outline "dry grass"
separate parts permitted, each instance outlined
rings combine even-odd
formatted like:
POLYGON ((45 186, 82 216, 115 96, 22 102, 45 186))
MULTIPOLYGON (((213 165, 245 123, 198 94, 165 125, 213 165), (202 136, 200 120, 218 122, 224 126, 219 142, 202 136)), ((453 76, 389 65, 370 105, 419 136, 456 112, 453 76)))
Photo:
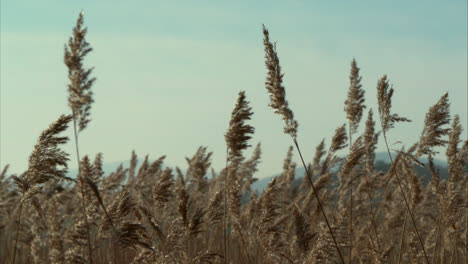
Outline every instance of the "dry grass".
POLYGON ((284 132, 290 135, 307 174, 302 178, 297 177, 293 159, 294 147, 287 151, 281 175, 273 179, 263 193, 252 190, 261 153, 260 145, 256 146, 251 157, 244 157, 243 151, 251 147, 248 142, 255 128, 247 124, 253 113, 244 91, 240 92, 225 135, 227 144, 226 167, 218 173, 212 172, 213 177, 207 177, 213 154, 201 146, 191 158, 187 158, 188 170, 164 168, 165 155, 150 162, 148 156, 138 166, 138 155, 132 151, 129 168, 121 167, 107 175, 102 171, 102 154, 98 154, 93 161, 86 155, 79 161, 79 176, 75 179, 66 178, 68 155, 59 148, 69 138, 59 136, 73 119, 78 158, 78 134, 89 122, 92 99, 91 87, 94 81, 90 76, 91 70, 83 69, 82 60, 91 49, 85 39, 86 29, 82 28, 83 18, 81 13, 65 55, 65 62, 69 70, 71 115, 61 117, 42 133, 31 155, 28 170, 20 175, 9 175, 7 165, 0 174, 0 263, 287 263, 467 263, 467 224, 466 205, 467 191, 468 141, 460 139, 462 129, 459 116, 450 119, 448 95, 444 95, 427 113, 419 142, 406 149, 399 150, 388 171, 376 171, 374 167, 376 146, 379 140, 386 141, 390 131, 398 122, 411 121, 391 112, 391 102, 394 91, 385 75, 378 81, 378 116, 374 117, 372 109, 368 113, 364 133, 355 137, 366 107, 357 62, 351 63, 350 86, 345 108, 349 129, 340 124, 327 147, 325 139, 318 144, 311 164, 306 165, 297 141, 298 123, 287 100, 278 55, 267 28, 263 28, 267 72, 266 87, 271 99, 270 107, 285 120, 284 132), (442 180, 432 158, 440 148, 445 148, 450 178, 442 180), (427 166, 433 175, 428 185, 424 185, 416 173, 415 166, 427 166), (428 164, 422 164, 418 159, 424 155, 428 157, 428 164), (381 129, 376 128, 376 118, 380 119, 381 129), (333 169, 342 164, 339 171, 333 169))

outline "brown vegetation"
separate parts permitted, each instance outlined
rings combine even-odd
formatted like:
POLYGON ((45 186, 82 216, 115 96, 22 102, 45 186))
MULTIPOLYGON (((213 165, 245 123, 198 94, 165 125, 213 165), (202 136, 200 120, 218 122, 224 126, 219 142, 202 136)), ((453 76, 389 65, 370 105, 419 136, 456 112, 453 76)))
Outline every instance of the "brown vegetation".
POLYGON ((163 167, 165 155, 151 162, 147 155, 140 166, 136 153, 131 153, 130 168, 121 167, 106 176, 102 169, 102 154, 97 154, 93 162, 87 154, 80 159, 78 136, 90 121, 90 111, 93 101, 91 89, 95 79, 90 76, 92 69, 83 69, 83 59, 91 49, 85 39, 86 31, 81 13, 65 52, 65 63, 69 70, 69 103, 72 115, 62 115, 41 134, 30 157, 28 170, 20 175, 8 175, 8 165, 0 174, 0 263, 11 263, 295 263, 467 263, 467 224, 466 205, 467 191, 468 141, 460 139, 462 129, 458 115, 450 119, 448 94, 443 95, 427 114, 419 143, 400 149, 393 160, 387 145, 388 132, 399 122, 411 121, 390 111, 394 91, 386 74, 377 82, 378 117, 369 108, 364 133, 355 137, 366 107, 356 59, 351 62, 350 87, 344 109, 349 126, 348 133, 344 124, 338 127, 327 149, 325 139, 318 145, 312 163, 306 164, 298 142, 298 123, 287 100, 278 54, 267 29, 263 27, 267 75, 265 85, 271 100, 270 107, 285 120, 284 132, 290 135, 306 173, 303 178, 296 177, 296 164, 292 160, 294 148, 288 150, 281 175, 273 179, 262 193, 252 189, 261 155, 260 144, 256 146, 250 159, 242 153, 250 146, 248 142, 255 129, 247 123, 253 114, 244 90, 240 92, 225 135, 227 152, 225 169, 208 177, 212 153, 202 146, 188 159, 188 171, 163 167), (73 122, 79 172, 76 178, 67 178, 68 154, 59 148, 69 139, 59 135, 73 122), (385 141, 392 167, 386 172, 374 171, 375 151, 379 139, 385 141), (441 148, 446 148, 449 174, 448 180, 441 179, 432 158, 441 148), (415 166, 428 166, 433 176, 428 185, 424 185, 416 174, 415 166), (418 160, 424 155, 428 157, 428 164, 423 164, 418 160), (382 129, 375 127, 377 117, 382 129), (333 169, 342 164, 338 173, 333 169))

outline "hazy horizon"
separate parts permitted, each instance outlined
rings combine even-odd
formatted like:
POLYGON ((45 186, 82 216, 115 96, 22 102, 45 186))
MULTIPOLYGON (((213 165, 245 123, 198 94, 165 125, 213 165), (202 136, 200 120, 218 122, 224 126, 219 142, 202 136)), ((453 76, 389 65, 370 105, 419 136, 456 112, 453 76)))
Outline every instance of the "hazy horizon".
MULTIPOLYGON (((283 121, 268 107, 269 99, 264 83, 266 75, 261 28, 263 22, 270 31, 272 41, 276 41, 283 72, 288 101, 299 123, 299 138, 306 160, 311 161, 316 146, 324 137, 328 146, 335 128, 347 121, 343 109, 349 85, 350 61, 355 58, 360 68, 366 100, 365 120, 368 108, 376 109, 376 83, 386 73, 394 86, 393 111, 414 121, 397 125, 389 134, 390 143, 401 141, 406 147, 418 141, 423 125, 425 113, 448 90, 452 115, 459 113, 464 130, 462 137, 467 138, 468 115, 467 70, 467 1, 396 1, 381 3, 370 1, 332 3, 315 1, 295 1, 276 3, 261 1, 211 4, 207 1, 192 2, 179 5, 169 1, 84 1, 69 3, 58 1, 20 1, 6 0, 1 2, 0 79, 0 167, 10 163, 10 172, 18 173, 27 169, 28 159, 40 133, 61 114, 70 113, 67 103, 67 70, 63 62, 63 52, 79 12, 83 10, 88 31, 87 40, 94 49, 84 62, 85 67, 95 67, 93 76, 98 79, 93 88, 95 102, 91 110, 91 122, 80 136, 80 152, 92 156, 101 151, 106 162, 129 160, 132 149, 142 158, 148 153, 152 159, 167 154, 166 163, 172 166, 186 166, 185 158, 193 155, 199 146, 207 146, 213 153, 212 165, 218 172, 224 165, 226 148, 224 137, 239 90, 245 90, 254 112, 251 123, 256 130, 250 144, 262 143, 262 160, 257 177, 265 177, 280 170, 288 147, 292 144, 290 137, 283 134, 283 121)), ((64 148, 70 155, 69 167, 76 167, 72 129, 68 129, 69 142, 64 148)), ((377 151, 383 150, 381 140, 377 151)), ((244 154, 250 156, 253 147, 244 154)))

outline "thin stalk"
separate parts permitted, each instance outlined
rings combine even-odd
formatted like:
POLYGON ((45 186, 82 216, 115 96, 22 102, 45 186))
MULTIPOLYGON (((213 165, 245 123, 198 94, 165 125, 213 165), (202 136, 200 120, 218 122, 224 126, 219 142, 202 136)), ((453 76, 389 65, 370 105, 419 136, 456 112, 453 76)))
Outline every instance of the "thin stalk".
POLYGON ((223 228, 223 232, 224 252, 224 263, 226 264, 228 263, 227 248, 227 196, 228 176, 228 168, 227 170, 228 164, 228 148, 226 148, 226 162, 225 173, 224 192, 224 209, 223 228))
POLYGON ((405 212, 404 225, 402 230, 400 242, 400 246, 398 258, 398 262, 396 263, 400 264, 401 262, 402 254, 403 252, 404 236, 406 229, 407 218, 408 214, 408 210, 405 210, 405 212))
POLYGON ((385 131, 383 127, 382 118, 380 114, 380 119, 384 138, 385 146, 386 144, 387 153, 391 162, 391 165, 392 173, 396 176, 399 187, 400 190, 406 206, 411 219, 417 235, 418 239, 423 250, 423 251, 425 258, 427 264, 430 264, 429 260, 426 253, 425 247, 418 229, 417 226, 413 213, 411 212, 409 204, 406 196, 403 190, 403 189, 400 177, 397 172, 394 166, 394 164, 392 156, 391 156, 385 131))
POLYGON ((350 194, 350 210, 349 208, 350 214, 349 224, 350 240, 350 244, 349 259, 349 263, 353 262, 352 261, 352 257, 353 241, 353 219, 352 221, 353 213, 353 209, 352 211, 353 205, 353 190, 351 185, 350 194))
MULTIPOLYGON (((468 263, 467 253, 468 247, 468 219, 466 211, 466 205, 464 211, 465 219, 465 249, 464 251, 465 263, 468 263)), ((466 200, 468 196, 468 188, 466 186, 466 180, 465 182, 465 204, 466 204, 466 200)))
POLYGON ((248 263, 250 264, 251 262, 250 257, 248 253, 247 248, 245 244, 245 241, 243 237, 242 232, 240 232, 241 243, 242 247, 243 250, 245 255, 246 255, 248 263))
POLYGON ((439 239, 440 229, 441 215, 439 215, 437 223, 436 241, 435 243, 433 256, 432 260, 432 264, 434 264, 436 263, 436 259, 439 239))
MULTIPOLYGON (((87 232, 88 248, 89 255, 88 256, 88 260, 90 264, 93 264, 92 257, 92 250, 90 234, 89 225, 88 221, 87 216, 85 201, 83 181, 78 181, 80 182, 80 186, 82 197, 82 210, 83 210, 86 227, 87 232)), ((80 167, 80 159, 78 143, 78 135, 77 131, 75 113, 73 113, 74 134, 75 140, 75 145, 77 158, 78 170, 78 177, 80 177, 81 170, 80 167)))
POLYGON ((317 201, 317 203, 321 211, 323 217, 326 223, 328 229, 333 240, 334 244, 335 247, 339 255, 340 259, 343 264, 345 263, 343 256, 338 245, 332 230, 329 222, 327 218, 321 202, 315 187, 312 181, 310 172, 309 171, 306 166, 296 138, 293 138, 294 143, 297 149, 301 159, 303 165, 307 175, 307 178, 313 190, 314 195, 317 201))
MULTIPOLYGON (((353 180, 351 172, 350 175, 350 205, 349 212, 350 210, 349 224, 350 242, 349 259, 349 263, 353 262, 352 261, 353 238, 353 180)), ((352 144, 352 141, 351 124, 349 124, 349 147, 351 153, 352 144)))
MULTIPOLYGON (((368 189, 366 187, 366 192, 368 197, 370 209, 371 217, 371 221, 374 231, 376 237, 376 241, 378 249, 381 250, 382 250, 381 246, 380 245, 379 238, 377 230, 377 227, 375 221, 375 217, 373 209, 371 196, 368 189)), ((366 180, 369 184, 368 176, 365 173, 366 180)))
MULTIPOLYGON (((454 263, 455 263, 455 251, 453 251, 455 250, 451 251, 450 262, 451 264, 454 263)), ((452 237, 451 241, 452 240, 452 244, 454 249, 456 249, 456 245, 454 241, 453 240, 454 240, 452 237)))
POLYGON ((7 263, 8 259, 9 261, 11 257, 10 254, 9 245, 10 247, 9 243, 5 243, 3 251, 5 251, 6 255, 3 259, 4 261, 2 262, 7 263))
MULTIPOLYGON (((371 234, 369 233, 367 233, 367 234, 372 245, 372 248, 375 248, 376 246, 376 245, 373 239, 372 238, 371 234)), ((370 230, 371 228, 368 224, 367 228, 370 230)))
POLYGON ((23 202, 21 200, 20 205, 18 219, 18 223, 15 238, 15 243, 14 248, 13 259, 12 263, 14 264, 15 263, 17 247, 19 231, 21 221, 21 217, 22 213, 23 202))

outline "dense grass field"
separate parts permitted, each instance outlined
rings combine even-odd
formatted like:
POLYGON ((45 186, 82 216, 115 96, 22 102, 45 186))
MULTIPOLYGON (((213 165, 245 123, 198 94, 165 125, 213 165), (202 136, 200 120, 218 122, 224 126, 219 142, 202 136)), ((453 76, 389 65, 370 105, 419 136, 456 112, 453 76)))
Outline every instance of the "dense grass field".
POLYGON ((278 55, 267 28, 263 26, 266 74, 266 96, 270 96, 272 112, 284 120, 284 132, 291 136, 291 147, 285 154, 282 173, 271 181, 262 193, 252 188, 262 153, 260 144, 252 147, 248 141, 256 129, 248 123, 255 109, 250 108, 246 92, 240 91, 237 99, 233 98, 231 119, 226 121, 226 155, 226 167, 218 172, 211 169, 212 152, 202 146, 189 158, 187 171, 165 166, 165 157, 138 157, 135 152, 131 153, 129 167, 120 167, 112 173, 103 173, 101 154, 91 156, 80 152, 79 135, 90 123, 94 79, 92 69, 84 67, 84 59, 92 49, 86 38, 86 30, 81 13, 65 50, 64 60, 69 73, 68 98, 71 113, 65 113, 43 131, 31 153, 28 170, 18 175, 10 174, 7 165, 0 174, 0 263, 238 263, 448 263, 467 263, 467 195, 468 141, 461 138, 462 128, 459 116, 450 112, 448 94, 442 95, 427 112, 419 141, 397 150, 395 157, 390 156, 389 131, 401 122, 412 122, 392 109, 393 88, 387 76, 382 76, 377 85, 378 106, 366 106, 357 61, 351 61, 348 96, 344 104, 347 121, 317 146, 312 160, 302 156, 299 139, 299 120, 294 119, 293 102, 288 102, 278 55), (385 142, 391 163, 388 171, 375 170, 375 153, 378 142, 385 142), (448 166, 448 178, 442 178, 432 159, 442 150, 445 154, 448 166), (77 155, 78 177, 69 178, 67 172, 69 155, 77 155), (425 184, 416 172, 421 166, 431 171, 431 179, 425 184), (77 153, 66 153, 60 148, 70 140, 74 142, 77 153), (75 138, 69 139, 61 134, 68 128, 73 129, 75 138), (252 156, 244 157, 244 150, 253 148, 252 156), (304 168, 304 175, 296 175, 297 167, 304 168), (293 156, 300 158, 301 164, 293 163, 293 156), (365 127, 363 135, 358 133, 358 126, 365 127))

